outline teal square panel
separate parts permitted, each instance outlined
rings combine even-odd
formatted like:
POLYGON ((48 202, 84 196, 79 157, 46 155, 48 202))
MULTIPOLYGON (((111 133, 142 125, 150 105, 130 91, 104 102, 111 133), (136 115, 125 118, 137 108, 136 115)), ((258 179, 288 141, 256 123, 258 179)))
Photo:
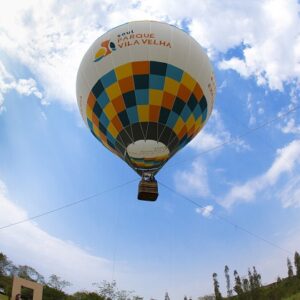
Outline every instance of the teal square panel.
POLYGON ((149 104, 149 93, 148 89, 138 89, 140 90, 135 90, 136 104, 139 105, 144 105, 149 104))
POLYGON ((101 80, 103 87, 105 88, 109 87, 109 86, 117 81, 117 80, 114 70, 113 70, 109 72, 102 77, 101 80))
POLYGON ((130 123, 133 124, 139 122, 137 110, 136 106, 132 106, 134 107, 127 108, 126 110, 130 123))
POLYGON ((170 128, 172 129, 175 125, 179 117, 178 114, 174 113, 176 112, 171 111, 168 118, 166 125, 170 128))
POLYGON ((163 90, 164 88, 165 76, 156 75, 150 74, 149 79, 149 87, 150 89, 163 90))
POLYGON ((189 105, 185 105, 180 115, 181 115, 181 116, 184 121, 185 123, 191 115, 192 113, 188 106, 189 105))
POLYGON ((100 96, 97 99, 97 101, 101 108, 104 109, 105 107, 110 101, 106 93, 107 92, 102 92, 100 96))
POLYGON ((183 74, 183 71, 180 69, 174 66, 169 64, 167 67, 167 69, 166 76, 171 78, 177 81, 178 82, 180 82, 183 74))
POLYGON ((110 121, 109 120, 105 114, 106 113, 102 113, 99 120, 102 125, 106 128, 108 127, 110 121))

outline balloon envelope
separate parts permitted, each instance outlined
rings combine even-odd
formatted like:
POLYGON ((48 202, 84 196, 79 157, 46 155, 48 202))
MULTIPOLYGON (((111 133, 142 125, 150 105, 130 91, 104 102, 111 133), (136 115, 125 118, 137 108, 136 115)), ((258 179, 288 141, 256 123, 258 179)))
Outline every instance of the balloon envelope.
POLYGON ((138 21, 124 24, 109 31, 97 39, 87 51, 80 65, 77 77, 77 99, 81 114, 85 122, 93 134, 104 146, 124 160, 141 176, 145 171, 155 175, 166 161, 193 139, 197 133, 201 130, 211 114, 215 95, 215 81, 212 68, 206 54, 198 43, 186 33, 174 26, 165 23, 150 21, 138 21))

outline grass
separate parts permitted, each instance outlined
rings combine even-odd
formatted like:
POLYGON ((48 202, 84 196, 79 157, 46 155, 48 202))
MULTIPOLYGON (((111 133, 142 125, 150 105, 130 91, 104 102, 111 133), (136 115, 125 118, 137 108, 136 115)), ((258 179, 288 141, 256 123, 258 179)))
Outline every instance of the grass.
POLYGON ((300 298, 300 292, 292 296, 282 299, 283 300, 299 300, 300 298))

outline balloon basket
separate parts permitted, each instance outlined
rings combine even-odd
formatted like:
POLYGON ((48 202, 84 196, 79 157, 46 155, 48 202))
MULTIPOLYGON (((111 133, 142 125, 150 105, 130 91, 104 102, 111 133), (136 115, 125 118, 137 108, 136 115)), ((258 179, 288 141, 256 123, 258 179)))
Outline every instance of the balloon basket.
POLYGON ((156 200, 158 196, 158 187, 157 182, 154 177, 150 179, 148 179, 142 178, 142 179, 139 184, 138 191, 138 198, 139 200, 148 201, 156 201, 156 200))

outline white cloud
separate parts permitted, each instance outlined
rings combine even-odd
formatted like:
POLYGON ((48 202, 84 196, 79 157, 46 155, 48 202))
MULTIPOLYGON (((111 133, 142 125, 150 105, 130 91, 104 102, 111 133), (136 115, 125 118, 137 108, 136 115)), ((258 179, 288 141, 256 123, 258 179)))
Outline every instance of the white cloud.
POLYGON ((35 80, 31 78, 27 79, 23 79, 23 78, 17 80, 6 69, 0 59, 0 113, 5 109, 3 105, 4 105, 4 94, 8 93, 9 91, 13 90, 17 91, 20 95, 30 96, 32 94, 43 101, 43 96, 42 94, 37 87, 37 84, 35 80))
POLYGON ((208 182, 208 178, 207 169, 204 163, 200 160, 197 160, 192 163, 192 169, 185 171, 180 171, 176 172, 174 178, 176 190, 186 195, 195 195, 201 197, 206 197, 210 195, 210 191, 208 182))
POLYGON ((261 106, 259 109, 258 107, 258 114, 262 115, 263 113, 264 115, 264 110, 261 106))
POLYGON ((236 151, 245 150, 249 150, 249 146, 242 140, 238 138, 233 137, 230 133, 225 127, 220 114, 216 109, 214 109, 208 123, 204 128, 188 145, 191 148, 199 152, 203 152, 211 150, 217 148, 221 146, 225 143, 229 143, 233 147, 234 147, 236 151))
MULTIPOLYGON (((221 149, 222 145, 227 143, 235 149, 236 151, 249 150, 250 148, 242 139, 233 137, 225 127, 219 112, 215 109, 213 111, 208 124, 187 146, 200 153, 212 151, 214 155, 217 149, 221 149)), ((176 189, 186 195, 196 195, 202 197, 206 197, 211 195, 208 179, 208 172, 205 163, 199 159, 193 161, 191 169, 177 172, 174 177, 176 189)))
POLYGON ((75 91, 75 80, 79 64, 83 55, 92 42, 105 31, 122 23, 139 19, 150 19, 166 21, 177 26, 185 26, 198 41, 212 56, 221 52, 225 53, 228 49, 244 45, 244 58, 233 57, 220 63, 220 69, 232 68, 245 77, 255 76, 258 84, 266 84, 273 89, 282 89, 283 83, 294 79, 299 80, 300 67, 299 62, 300 54, 299 19, 298 15, 299 5, 296 0, 255 0, 246 3, 235 0, 229 1, 223 1, 213 0, 201 2, 196 0, 186 1, 180 0, 175 2, 170 0, 163 1, 153 0, 138 1, 134 0, 125 2, 116 0, 99 2, 95 0, 86 2, 78 1, 40 1, 38 6, 34 0, 23 1, 11 0, 5 4, 5 8, 0 11, 0 49, 13 60, 24 65, 29 68, 34 78, 42 86, 47 101, 57 100, 72 107, 76 104, 75 91))
POLYGON ((300 125, 297 125, 295 119, 293 118, 291 118, 285 122, 287 123, 281 127, 282 132, 287 134, 289 133, 296 134, 300 134, 300 125))
POLYGON ((213 211, 214 207, 212 205, 208 205, 202 208, 196 208, 196 213, 200 214, 205 217, 210 217, 213 211))
POLYGON ((28 68, 44 89, 47 102, 59 101, 71 108, 76 106, 75 86, 77 71, 82 58, 84 54, 93 41, 107 30, 113 27, 134 19, 152 19, 147 11, 141 11, 135 1, 128 2, 114 1, 90 1, 86 2, 78 1, 58 1, 54 0, 40 1, 38 6, 34 0, 23 2, 13 0, 6 4, 6 8, 0 11, 0 49, 13 59, 24 65, 28 68))
POLYGON ((249 126, 251 126, 255 125, 256 121, 256 118, 254 113, 253 104, 253 97, 251 93, 248 93, 247 98, 247 109, 250 115, 249 122, 248 121, 249 126))
MULTIPOLYGON (((243 184, 238 184, 231 188, 231 189, 220 203, 221 204, 226 207, 230 207, 235 204, 239 202, 246 202, 253 201, 255 197, 258 192, 262 191, 268 187, 275 185, 283 174, 292 174, 292 173, 300 163, 300 140, 295 140, 283 148, 282 148, 277 151, 276 157, 270 168, 264 173, 250 180, 243 184)), ((296 190, 293 192, 297 194, 296 190)), ((293 187, 296 188, 295 184, 293 187)), ((288 192, 292 193, 291 190, 288 192)))
POLYGON ((300 207, 300 176, 294 176, 296 177, 290 179, 284 187, 281 192, 279 196, 281 200, 283 207, 285 208, 293 206, 294 207, 300 207))
POLYGON ((227 82, 225 79, 217 88, 217 92, 220 93, 224 92, 223 91, 223 88, 224 90, 227 86, 227 82))
POLYGON ((207 132, 208 131, 204 128, 200 134, 199 134, 190 142, 189 147, 190 147, 200 152, 205 151, 207 151, 218 147, 224 143, 224 142, 229 141, 228 137, 227 132, 219 133, 215 134, 207 132))
POLYGON ((271 90, 283 90, 284 81, 292 83, 295 78, 299 81, 300 75, 300 27, 299 12, 300 8, 299 3, 295 0, 266 0, 261 2, 253 1, 252 6, 247 13, 246 5, 240 10, 236 10, 235 21, 232 28, 232 32, 238 32, 239 40, 238 38, 235 44, 243 42, 245 45, 243 52, 243 58, 233 57, 227 60, 220 61, 219 67, 224 70, 229 69, 236 70, 241 76, 245 77, 254 76, 259 84, 267 84, 271 90), (240 29, 235 28, 240 22, 240 29))
MULTIPOLYGON (((78 246, 71 242, 64 241, 49 234, 43 230, 35 223, 31 221, 22 224, 1 230, 1 237, 0 241, 1 251, 4 251, 13 261, 17 260, 22 264, 28 264, 36 269, 44 275, 57 274, 73 284, 72 290, 77 290, 83 288, 90 288, 93 282, 108 278, 111 274, 112 266, 112 262, 106 259, 92 255, 78 246)), ((6 189, 4 183, 0 181, 0 202, 1 212, 0 227, 28 218, 27 213, 21 208, 8 199, 6 189)))
POLYGON ((300 140, 295 140, 289 144, 285 147, 278 150, 277 151, 277 156, 275 160, 272 165, 265 174, 264 176, 269 183, 271 184, 275 184, 279 177, 282 173, 288 173, 292 171, 295 167, 296 165, 300 163, 300 140))
POLYGON ((289 94, 290 98, 290 102, 288 106, 283 108, 278 114, 278 117, 282 117, 282 121, 278 124, 277 128, 282 132, 286 134, 300 134, 300 125, 299 121, 300 121, 298 110, 298 106, 300 95, 300 82, 298 82, 298 83, 291 87, 289 94), (293 112, 288 112, 291 111, 293 112))

